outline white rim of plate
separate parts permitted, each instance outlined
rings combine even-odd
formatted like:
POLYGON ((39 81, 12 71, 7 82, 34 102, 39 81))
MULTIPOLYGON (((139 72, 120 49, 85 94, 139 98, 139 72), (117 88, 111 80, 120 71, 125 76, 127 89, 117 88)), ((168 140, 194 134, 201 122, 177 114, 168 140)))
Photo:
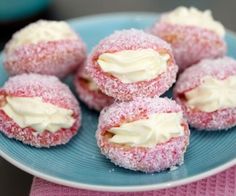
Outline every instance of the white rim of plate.
MULTIPOLYGON (((30 168, 12 158, 1 150, 0 151, 0 156, 13 165, 26 172, 30 174, 48 181, 54 183, 70 187, 83 189, 96 191, 113 192, 135 192, 150 191, 157 190, 174 187, 191 183, 205 178, 221 172, 231 167, 236 165, 236 158, 226 163, 208 171, 199 174, 194 176, 185 178, 185 179, 168 182, 160 183, 149 185, 122 186, 110 186, 94 185, 65 180, 46 174, 40 172, 36 170, 30 168)), ((116 13, 109 13, 93 15, 85 16, 68 20, 69 23, 73 23, 78 21, 86 20, 90 19, 94 17, 115 16, 120 16, 125 15, 136 16, 138 19, 140 16, 147 16, 154 15, 158 16, 158 13, 148 12, 118 12, 116 13)), ((227 30, 227 32, 236 36, 236 35, 233 31, 227 30)))
POLYGON ((41 178, 50 182, 70 187, 91 190, 95 191, 114 192, 134 192, 149 191, 162 189, 174 187, 191 183, 211 176, 227 169, 235 165, 236 165, 236 159, 234 159, 220 166, 203 173, 190 177, 184 178, 186 179, 171 181, 172 182, 159 183, 150 185, 146 185, 124 186, 110 186, 94 185, 76 182, 65 180, 45 174, 30 168, 27 166, 18 162, 0 150, 0 155, 6 160, 15 166, 24 171, 37 177, 41 178))

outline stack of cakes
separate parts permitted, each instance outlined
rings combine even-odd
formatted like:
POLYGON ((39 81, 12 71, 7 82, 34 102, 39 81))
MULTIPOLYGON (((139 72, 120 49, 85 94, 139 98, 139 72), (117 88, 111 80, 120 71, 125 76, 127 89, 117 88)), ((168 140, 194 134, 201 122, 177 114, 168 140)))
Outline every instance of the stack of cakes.
POLYGON ((102 153, 114 163, 125 168, 147 172, 151 172, 160 171, 182 163, 183 161, 183 155, 189 142, 189 129, 187 123, 183 118, 183 114, 180 106, 173 101, 167 98, 158 98, 172 86, 176 79, 178 68, 175 62, 170 45, 164 41, 157 37, 140 30, 131 29, 127 30, 118 31, 104 39, 96 46, 88 57, 86 67, 87 71, 100 90, 105 94, 113 98, 116 102, 102 110, 99 119, 98 129, 96 135, 98 145, 102 153))
POLYGON ((118 166, 137 171, 150 172, 158 172, 182 164, 185 152, 189 143, 190 132, 188 124, 200 130, 216 130, 227 129, 236 125, 236 102, 232 95, 236 92, 236 61, 229 57, 225 57, 226 45, 224 38, 225 31, 223 25, 213 19, 210 11, 201 11, 195 8, 180 7, 170 12, 162 14, 160 19, 147 30, 132 29, 117 31, 100 41, 87 57, 85 47, 81 39, 63 22, 54 22, 40 21, 30 25, 16 33, 6 46, 5 51, 5 67, 10 75, 18 75, 10 78, 0 91, 0 130, 9 136, 38 147, 49 146, 65 143, 77 132, 80 125, 81 114, 78 103, 68 88, 58 80, 55 76, 62 78, 71 73, 75 73, 74 85, 79 97, 90 109, 101 110, 96 136, 98 146, 103 154, 118 166), (176 101, 161 96, 172 87, 176 81, 172 95, 176 101))
POLYGON ((68 87, 56 77, 63 78, 74 72, 84 61, 86 57, 86 50, 85 45, 79 36, 70 28, 68 24, 64 22, 48 21, 41 20, 27 26, 14 34, 12 38, 6 45, 4 51, 4 67, 11 77, 0 90, 0 130, 10 138, 14 138, 32 146, 41 147, 48 147, 66 143, 77 133, 81 123, 81 112, 78 102, 68 87))
POLYGON ((179 7, 172 11, 161 15, 161 18, 150 28, 150 32, 155 35, 160 37, 170 43, 172 47, 174 55, 181 72, 173 91, 173 97, 182 108, 185 116, 191 126, 196 128, 199 130, 217 130, 228 129, 236 125, 236 101, 235 97, 236 89, 236 62, 234 59, 225 56, 226 52, 226 44, 224 40, 225 30, 223 26, 220 22, 214 20, 209 10, 203 12, 195 8, 191 8, 179 7))

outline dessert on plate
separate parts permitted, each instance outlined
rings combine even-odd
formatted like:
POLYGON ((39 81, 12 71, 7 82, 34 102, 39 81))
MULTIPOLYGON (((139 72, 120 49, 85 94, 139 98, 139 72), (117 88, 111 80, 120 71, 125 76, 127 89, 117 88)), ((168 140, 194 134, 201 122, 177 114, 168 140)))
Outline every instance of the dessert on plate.
POLYGON ((224 40, 225 32, 224 26, 213 18, 210 10, 201 11, 196 8, 192 7, 188 8, 184 7, 179 7, 171 11, 162 14, 159 20, 151 27, 150 32, 153 34, 158 36, 166 41, 171 44, 176 62, 179 67, 180 71, 182 71, 193 64, 197 63, 201 60, 207 58, 215 58, 224 56, 226 52, 226 44, 224 40))
POLYGON ((76 34, 66 22, 62 21, 52 21, 40 20, 36 22, 28 25, 14 34, 11 39, 6 45, 4 49, 4 64, 5 68, 9 75, 17 75, 25 73, 36 73, 48 75, 54 75, 61 78, 65 77, 77 69, 78 66, 85 60, 86 54, 86 49, 85 45, 78 34, 76 34))
POLYGON ((141 30, 131 29, 125 30, 117 31, 104 39, 96 46, 88 57, 88 61, 87 70, 90 75, 101 91, 117 100, 124 101, 132 100, 137 97, 152 97, 161 95, 170 88, 175 81, 178 68, 173 57, 171 48, 169 44, 155 36, 148 34, 141 30))
POLYGON ((14 138, 21 141, 26 144, 29 144, 36 147, 49 147, 67 143, 78 131, 81 121, 81 112, 77 101, 67 86, 61 82, 54 76, 50 76, 34 74, 25 74, 11 77, 9 79, 0 90, 0 131, 10 138, 14 138))
POLYGON ((200 130, 216 130, 227 129, 232 127, 236 125, 236 60, 229 57, 224 57, 217 59, 206 59, 195 65, 190 67, 183 72, 180 76, 174 88, 174 97, 177 102, 181 105, 189 124, 194 127, 200 130))
POLYGON ((98 128, 96 133, 97 143, 103 154, 115 164, 121 167, 137 171, 150 172, 157 172, 180 165, 183 163, 184 154, 189 143, 189 137, 190 133, 187 123, 183 117, 181 107, 175 103, 175 101, 165 98, 154 97, 156 98, 138 98, 132 101, 115 103, 103 109, 100 115, 98 128))

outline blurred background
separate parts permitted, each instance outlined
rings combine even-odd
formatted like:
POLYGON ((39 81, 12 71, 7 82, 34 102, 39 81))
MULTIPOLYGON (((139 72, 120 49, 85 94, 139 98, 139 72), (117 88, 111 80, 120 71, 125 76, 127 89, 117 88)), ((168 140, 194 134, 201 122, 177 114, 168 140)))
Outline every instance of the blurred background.
MULTIPOLYGON (((5 44, 10 38, 15 31, 30 23, 39 19, 62 20, 83 16, 103 13, 116 12, 138 11, 147 12, 162 12, 170 10, 180 5, 197 7, 201 10, 210 9, 212 10, 214 18, 220 21, 229 29, 236 32, 236 24, 235 20, 236 16, 236 0, 179 0, 112 0, 37 0, 0 0, 0 49, 2 50, 5 44)), ((28 196, 32 180, 32 176, 16 168, 8 163, 0 157, 0 196, 28 196)))
POLYGON ((7 40, 11 37, 12 33, 29 23, 41 18, 45 19, 62 20, 88 15, 111 12, 137 11, 158 12, 167 11, 181 5, 197 7, 202 10, 207 9, 211 9, 213 13, 214 18, 221 21, 227 28, 236 31, 236 22, 234 22, 236 15, 235 13, 236 9, 236 0, 226 0, 222 1, 218 0, 116 0, 67 0, 0 0, 0 49, 2 49, 7 40))

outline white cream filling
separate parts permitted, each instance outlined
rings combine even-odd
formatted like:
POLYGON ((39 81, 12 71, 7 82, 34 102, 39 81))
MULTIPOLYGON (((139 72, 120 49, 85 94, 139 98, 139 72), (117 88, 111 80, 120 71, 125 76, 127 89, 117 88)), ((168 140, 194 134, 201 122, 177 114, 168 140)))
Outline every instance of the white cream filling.
POLYGON ((52 21, 40 20, 38 21, 30 24, 25 27, 14 34, 12 38, 8 44, 7 47, 8 50, 11 51, 23 45, 30 44, 36 44, 40 42, 47 41, 53 41, 67 39, 76 39, 78 38, 76 34, 65 21, 52 21))
POLYGON ((189 8, 181 6, 168 13, 161 18, 161 22, 169 23, 172 24, 187 25, 191 25, 207 29, 213 31, 222 37, 225 35, 225 30, 223 25, 219 22, 213 19, 212 14, 210 10, 201 11, 196 8, 192 7, 189 8))
POLYGON ((154 114, 149 116, 148 119, 143 119, 132 122, 122 124, 120 127, 114 127, 109 130, 109 132, 114 134, 114 136, 108 140, 111 142, 121 144, 127 144, 131 146, 144 147, 154 147, 155 145, 169 141, 172 137, 184 136, 184 127, 180 125, 183 118, 182 113, 161 113, 159 114, 154 114))
POLYGON ((104 72, 108 73, 117 78, 124 83, 130 83, 148 80, 154 79, 156 77, 160 74, 166 71, 167 67, 167 63, 170 56, 167 54, 160 54, 156 51, 152 49, 141 49, 139 50, 124 50, 119 52, 111 53, 104 53, 100 55, 97 61, 101 68, 104 72))
POLYGON ((27 97, 12 97, 8 96, 6 99, 6 103, 1 109, 17 124, 22 128, 30 127, 31 128, 38 132, 42 132, 46 130, 54 133, 55 132, 62 128, 70 128, 74 124, 75 120, 72 116, 73 112, 72 110, 61 108, 56 106, 52 104, 43 102, 41 98, 37 97, 31 98, 27 97))
POLYGON ((236 76, 231 76, 223 80, 218 80, 211 76, 208 76, 204 77, 200 85, 197 87, 185 93, 186 101, 187 105, 191 108, 193 109, 197 109, 204 112, 213 112, 220 109, 231 108, 236 107, 236 76))

